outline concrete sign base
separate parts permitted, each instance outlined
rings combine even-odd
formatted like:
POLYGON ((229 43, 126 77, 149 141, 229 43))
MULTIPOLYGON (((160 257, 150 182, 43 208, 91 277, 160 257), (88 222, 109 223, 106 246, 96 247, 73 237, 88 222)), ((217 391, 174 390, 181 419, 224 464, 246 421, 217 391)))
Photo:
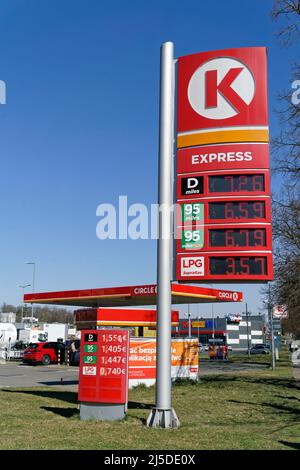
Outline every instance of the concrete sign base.
POLYGON ((111 421, 120 420, 124 419, 125 415, 125 404, 113 404, 101 403, 103 404, 95 403, 81 403, 80 408, 80 420, 97 420, 102 421, 106 420, 111 421))

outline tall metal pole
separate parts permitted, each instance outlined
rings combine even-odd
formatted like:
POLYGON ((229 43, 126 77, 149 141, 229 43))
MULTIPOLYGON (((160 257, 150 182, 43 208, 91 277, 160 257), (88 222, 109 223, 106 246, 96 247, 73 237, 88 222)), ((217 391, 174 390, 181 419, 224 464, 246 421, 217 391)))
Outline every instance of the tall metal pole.
POLYGON ((159 215, 159 233, 157 259, 157 348, 156 371, 156 407, 150 411, 147 421, 147 427, 175 428, 180 424, 175 411, 171 406, 171 288, 172 222, 173 186, 172 182, 173 170, 174 124, 174 94, 175 89, 174 46, 172 42, 167 42, 161 45, 160 104, 159 139, 159 184, 158 193, 159 215))
POLYGON ((191 338, 191 319, 190 306, 188 303, 188 337, 191 338))
MULTIPOLYGON (((33 264, 33 281, 32 285, 33 293, 35 292, 35 268, 36 266, 34 262, 33 264)), ((33 325, 34 311, 34 305, 32 302, 31 315, 31 322, 33 325)))
POLYGON ((248 315, 247 302, 246 305, 246 317, 247 333, 247 343, 248 357, 250 360, 250 349, 249 332, 249 326, 248 315))
POLYGON ((214 306, 212 302, 212 320, 213 324, 212 335, 213 340, 215 337, 215 328, 214 313, 214 306))
POLYGON ((273 321, 273 317, 271 301, 271 285, 269 282, 268 297, 268 308, 269 318, 271 329, 271 340, 272 360, 272 370, 275 370, 276 365, 275 356, 274 334, 273 321))
POLYGON ((22 299, 21 316, 21 323, 23 323, 23 319, 24 303, 24 292, 25 288, 31 286, 31 284, 27 284, 25 285, 21 285, 18 287, 22 288, 22 299))
MULTIPOLYGON (((32 293, 36 292, 35 291, 35 271, 36 263, 34 262, 28 262, 24 264, 33 265, 33 274, 32 289, 32 293)), ((31 307, 31 324, 33 324, 34 312, 34 306, 32 302, 31 307)))

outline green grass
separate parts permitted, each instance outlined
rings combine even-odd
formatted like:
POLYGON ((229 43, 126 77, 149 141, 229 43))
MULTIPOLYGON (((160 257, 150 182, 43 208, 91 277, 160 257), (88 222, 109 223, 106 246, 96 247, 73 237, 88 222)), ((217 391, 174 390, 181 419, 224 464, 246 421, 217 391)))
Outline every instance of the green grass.
POLYGON ((267 370, 208 376, 201 379, 196 385, 182 380, 173 386, 172 393, 173 405, 182 425, 177 429, 149 429, 144 425, 150 411, 154 405, 155 395, 155 388, 138 387, 129 392, 129 407, 125 421, 117 422, 80 421, 76 393, 50 387, 23 389, 8 389, 0 391, 0 449, 144 449, 148 450, 181 449, 300 449, 300 409, 299 386, 292 377, 292 372, 287 352, 281 354, 281 359, 275 371, 267 370))

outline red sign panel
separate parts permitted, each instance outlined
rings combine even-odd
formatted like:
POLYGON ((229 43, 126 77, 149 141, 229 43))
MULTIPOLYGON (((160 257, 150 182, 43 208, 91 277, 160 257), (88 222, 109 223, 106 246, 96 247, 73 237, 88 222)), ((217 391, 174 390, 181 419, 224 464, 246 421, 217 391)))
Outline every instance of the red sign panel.
POLYGON ((178 63, 178 122, 176 244, 177 259, 176 268, 176 279, 180 281, 208 281, 219 282, 264 281, 273 279, 270 191, 267 96, 266 48, 242 48, 230 50, 207 52, 179 58, 178 63))
POLYGON ((112 330, 83 330, 81 333, 81 344, 78 397, 78 401, 85 402, 108 403, 127 403, 128 379, 129 330, 112 330))
POLYGON ((207 280, 214 281, 216 280, 225 282, 229 280, 238 282, 242 281, 263 281, 270 276, 273 277, 272 256, 269 252, 257 252, 255 251, 246 253, 242 252, 226 253, 226 254, 218 252, 212 253, 197 253, 185 255, 179 254, 177 258, 177 278, 183 281, 207 280))
MULTIPOLYGON (((74 311, 74 317, 77 329, 95 328, 99 326, 156 326, 157 320, 156 310, 150 309, 106 308, 99 307, 99 308, 78 309, 74 311)), ((171 310, 171 323, 174 327, 179 324, 179 311, 171 310)))
POLYGON ((202 171, 253 169, 269 169, 269 143, 231 143, 229 144, 224 144, 187 148, 179 149, 177 153, 177 170, 178 174, 204 172, 202 171))
POLYGON ((178 58, 178 133, 200 129, 215 128, 227 126, 268 126, 267 99, 267 82, 266 47, 251 47, 199 53, 178 58))

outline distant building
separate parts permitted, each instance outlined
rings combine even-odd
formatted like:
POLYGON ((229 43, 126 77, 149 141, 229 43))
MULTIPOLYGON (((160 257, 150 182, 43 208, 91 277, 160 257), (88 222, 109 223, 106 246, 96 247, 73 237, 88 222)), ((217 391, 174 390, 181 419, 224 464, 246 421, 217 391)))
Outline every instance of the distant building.
POLYGON ((0 323, 15 323, 16 321, 16 313, 10 312, 0 312, 0 323))
MULTIPOLYGON (((247 324, 247 316, 231 315, 223 318, 218 317, 214 319, 210 318, 198 318, 200 319, 191 318, 191 335, 194 337, 199 337, 199 342, 203 344, 208 344, 208 340, 213 337, 223 339, 234 350, 247 350, 248 346, 248 336, 250 347, 255 344, 260 344, 264 343, 264 317, 259 315, 248 315, 248 327, 247 324)), ((189 321, 186 319, 179 319, 179 327, 172 327, 172 336, 179 337, 183 337, 188 336, 189 328, 189 321)))

